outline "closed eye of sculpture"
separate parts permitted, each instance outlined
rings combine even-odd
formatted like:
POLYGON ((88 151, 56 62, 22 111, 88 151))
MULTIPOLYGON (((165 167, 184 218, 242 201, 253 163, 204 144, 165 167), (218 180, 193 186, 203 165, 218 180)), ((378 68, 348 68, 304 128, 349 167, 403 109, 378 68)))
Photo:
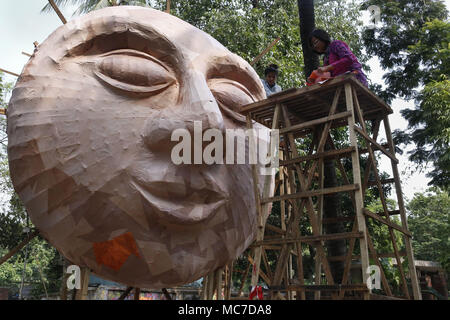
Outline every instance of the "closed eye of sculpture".
POLYGON ((154 94, 160 92, 173 84, 176 80, 172 75, 170 70, 164 66, 161 62, 147 54, 135 50, 123 49, 107 53, 101 56, 96 65, 95 75, 100 79, 110 85, 121 90, 129 92, 154 94))

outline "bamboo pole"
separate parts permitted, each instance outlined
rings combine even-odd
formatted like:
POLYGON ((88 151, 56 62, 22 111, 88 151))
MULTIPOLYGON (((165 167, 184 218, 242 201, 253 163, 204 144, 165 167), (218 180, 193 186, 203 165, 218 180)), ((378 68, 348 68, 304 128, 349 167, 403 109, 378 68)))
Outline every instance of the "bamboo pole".
POLYGON ((135 288, 134 296, 134 300, 140 300, 140 296, 141 290, 140 288, 135 288))
POLYGON ((37 230, 36 229, 33 233, 29 234, 25 240, 24 240, 18 245, 14 248, 8 253, 0 259, 0 265, 7 261, 8 260, 16 253, 19 251, 33 239, 39 234, 39 231, 37 230))
POLYGON ((19 77, 20 75, 16 73, 8 71, 4 69, 0 68, 0 72, 3 72, 14 76, 19 77))
POLYGON ((162 291, 167 300, 172 300, 172 298, 166 288, 162 288, 162 291))
POLYGON ((280 39, 280 37, 279 37, 276 39, 264 50, 250 63, 252 66, 256 64, 266 53, 270 51, 272 47, 276 45, 280 39))
MULTIPOLYGON (((410 237, 404 235, 405 244, 407 255, 409 267, 410 276, 412 284, 413 295, 414 299, 418 300, 422 300, 422 295, 420 289, 419 282, 417 276, 414 257, 412 245, 410 237)), ((401 181, 397 163, 391 160, 392 169, 395 181, 395 185, 401 220, 402 225, 404 230, 408 230, 406 211, 402 194, 401 184, 400 179, 401 181)), ((395 149, 388 117, 389 116, 385 115, 384 120, 384 124, 386 136, 389 144, 389 148, 392 153, 395 153, 395 149)))
POLYGON ((121 295, 118 299, 119 300, 124 300, 130 293, 133 289, 133 287, 127 287, 127 288, 121 295))
POLYGON ((55 0, 48 0, 50 4, 60 19, 63 23, 64 24, 68 23, 67 22, 67 21, 62 13, 59 9, 58 7, 54 1, 55 0))
MULTIPOLYGON (((361 183, 361 173, 359 160, 357 136, 354 129, 356 120, 352 92, 353 92, 351 84, 345 84, 345 98, 347 110, 352 112, 352 116, 348 120, 349 135, 350 145, 356 149, 352 154, 352 162, 353 180, 357 183, 361 183)), ((369 256, 367 242, 367 230, 365 218, 362 211, 364 206, 364 196, 361 189, 355 191, 356 219, 358 231, 363 232, 364 238, 360 239, 361 262, 362 268, 362 276, 364 283, 368 277, 367 271, 369 266, 369 256)), ((368 295, 363 298, 367 299, 368 295)))
POLYGON ((88 298, 88 292, 90 273, 90 269, 87 267, 82 267, 81 270, 81 289, 76 291, 75 300, 87 300, 88 298))

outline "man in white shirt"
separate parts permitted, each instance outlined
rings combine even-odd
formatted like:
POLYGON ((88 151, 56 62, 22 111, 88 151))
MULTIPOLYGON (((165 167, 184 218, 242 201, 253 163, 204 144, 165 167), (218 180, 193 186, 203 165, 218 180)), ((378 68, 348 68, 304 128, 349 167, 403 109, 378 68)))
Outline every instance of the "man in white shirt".
POLYGON ((282 91, 282 89, 278 84, 277 86, 276 82, 278 75, 278 66, 275 64, 270 64, 265 70, 265 79, 261 79, 263 85, 266 92, 267 97, 275 93, 282 91))

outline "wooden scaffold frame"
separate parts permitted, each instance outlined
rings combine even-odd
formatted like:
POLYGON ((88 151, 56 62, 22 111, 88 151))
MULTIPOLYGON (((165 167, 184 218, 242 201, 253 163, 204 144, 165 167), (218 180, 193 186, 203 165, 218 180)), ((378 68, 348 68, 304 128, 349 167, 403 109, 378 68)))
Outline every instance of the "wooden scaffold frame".
MULTIPOLYGON (((345 75, 330 80, 324 84, 298 89, 290 89, 274 95, 267 99, 243 107, 241 111, 247 118, 247 128, 251 129, 255 121, 273 129, 279 129, 281 143, 280 164, 274 195, 270 197, 269 181, 267 177, 262 195, 254 188, 258 211, 258 232, 249 257, 250 263, 242 281, 244 283, 251 266, 252 272, 251 286, 255 288, 260 277, 269 286, 271 299, 305 299, 307 291, 313 291, 315 300, 327 296, 333 299, 345 299, 395 298, 380 261, 380 257, 392 257, 396 259, 404 299, 421 299, 411 242, 411 234, 408 229, 394 144, 388 118, 392 111, 390 107, 364 86, 359 83, 353 75, 345 75), (323 219, 324 195, 347 193, 353 204, 354 215, 346 217, 323 219), (389 233, 389 238, 394 253, 376 253, 374 242, 367 228, 367 218, 387 226, 389 233), (315 252, 315 285, 305 284, 303 265, 302 243, 313 247, 315 252), (331 159, 337 163, 336 167, 343 181, 342 185, 330 188, 324 188, 324 161, 331 159), (380 269, 380 278, 385 296, 374 295, 366 283, 371 260, 380 269), (364 204, 366 189, 376 185, 383 210, 377 213, 369 211, 364 204), (393 178, 381 180, 374 151, 379 151, 391 161, 393 178), (345 256, 328 257, 324 241, 347 240, 347 252, 345 256), (280 202, 281 214, 281 228, 267 223, 263 217, 267 216, 269 203, 280 202), (394 183, 397 198, 398 210, 389 211, 382 185, 394 183), (348 134, 348 145, 338 149, 329 130, 346 126, 348 134), (341 233, 323 233, 323 225, 331 223, 339 223, 344 221, 353 223, 351 230, 341 233), (329 261, 344 261, 344 271, 341 279, 333 279, 329 261), (300 155, 295 139, 309 137, 309 151, 300 155), (355 283, 351 278, 352 262, 359 259, 360 280, 355 283), (399 232, 404 239, 406 254, 401 253, 397 245, 395 232, 399 232), (299 226, 306 218, 313 234, 302 235, 299 226), (381 122, 384 124, 387 143, 383 144, 377 142, 381 122), (275 268, 268 263, 267 254, 269 250, 275 250, 277 258, 275 268), (402 265, 401 255, 407 257, 410 281, 409 289, 406 273, 402 265), (351 160, 352 174, 348 176, 341 159, 351 160), (364 154, 368 154, 365 170, 361 171, 360 158, 364 154), (393 214, 399 214, 401 226, 390 219, 393 214), (372 137, 365 122, 370 122, 372 137), (293 269, 296 269, 296 279, 292 278, 293 269), (354 255, 355 248, 359 248, 359 255, 354 255), (265 273, 260 266, 264 265, 265 273)), ((258 183, 257 168, 254 164, 253 169, 254 186, 258 183)))

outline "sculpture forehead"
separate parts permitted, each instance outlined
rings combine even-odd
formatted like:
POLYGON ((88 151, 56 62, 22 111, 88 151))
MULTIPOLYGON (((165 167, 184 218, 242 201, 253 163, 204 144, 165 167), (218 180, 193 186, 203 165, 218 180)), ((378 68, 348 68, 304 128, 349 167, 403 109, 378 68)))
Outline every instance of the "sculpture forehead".
POLYGON ((75 48, 79 47, 93 39, 100 37, 106 38, 114 34, 129 32, 141 37, 143 43, 147 42, 151 44, 158 43, 157 47, 162 47, 165 52, 171 54, 182 53, 183 60, 191 60, 200 59, 204 61, 207 56, 214 57, 226 57, 229 63, 233 63, 244 69, 249 69, 249 73, 253 71, 245 60, 232 53, 216 40, 206 33, 174 16, 154 9, 138 7, 128 6, 124 7, 112 7, 94 11, 84 16, 72 20, 55 31, 39 48, 40 52, 50 56, 55 62, 70 54, 75 48))

